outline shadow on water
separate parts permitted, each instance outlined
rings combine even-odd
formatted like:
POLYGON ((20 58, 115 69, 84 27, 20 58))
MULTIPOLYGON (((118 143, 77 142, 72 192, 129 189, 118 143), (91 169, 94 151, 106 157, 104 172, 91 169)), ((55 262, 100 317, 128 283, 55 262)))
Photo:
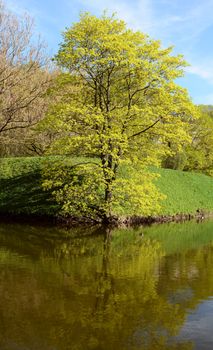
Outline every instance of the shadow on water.
MULTIPOLYGON (((213 222, 207 222, 200 225, 192 222, 185 224, 175 224, 156 226, 149 228, 129 229, 112 231, 93 227, 69 230, 55 228, 5 224, 0 226, 0 350, 31 349, 47 350, 88 349, 132 349, 161 350, 178 349, 183 350, 196 349, 197 344, 189 334, 181 333, 187 320, 188 314, 192 314, 200 304, 208 300, 213 294, 213 222)), ((213 349, 213 340, 209 334, 210 344, 202 349, 213 349)))

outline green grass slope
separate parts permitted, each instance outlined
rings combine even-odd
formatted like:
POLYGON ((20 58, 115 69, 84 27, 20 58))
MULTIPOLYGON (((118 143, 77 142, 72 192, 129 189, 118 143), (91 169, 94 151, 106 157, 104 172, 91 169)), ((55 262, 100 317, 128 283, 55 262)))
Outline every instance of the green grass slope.
MULTIPOLYGON (((23 158, 6 158, 0 159, 0 213, 27 214, 48 215, 52 216, 57 214, 59 207, 52 198, 50 193, 42 191, 41 186, 40 170, 43 162, 47 159, 38 157, 30 158, 25 157, 23 158)), ((195 213, 198 208, 208 211, 213 211, 213 178, 207 176, 202 174, 192 173, 166 169, 152 169, 152 172, 156 172, 160 174, 160 178, 156 179, 156 184, 160 191, 166 195, 167 199, 162 202, 162 206, 160 214, 164 215, 168 214, 185 213, 195 213)), ((127 215, 133 213, 125 213, 127 215)))
POLYGON ((0 159, 0 213, 21 214, 25 214, 29 215, 33 214, 38 215, 44 215, 53 216, 57 213, 59 208, 52 198, 50 193, 42 191, 41 182, 40 171, 43 159, 39 157, 21 157, 19 158, 6 158, 0 159))
POLYGON ((213 178, 203 174, 166 169, 155 169, 154 171, 160 174, 160 178, 155 182, 161 192, 165 194, 167 198, 162 204, 162 208, 161 210, 162 214, 189 213, 195 213, 197 209, 203 209, 209 211, 213 211, 213 178))

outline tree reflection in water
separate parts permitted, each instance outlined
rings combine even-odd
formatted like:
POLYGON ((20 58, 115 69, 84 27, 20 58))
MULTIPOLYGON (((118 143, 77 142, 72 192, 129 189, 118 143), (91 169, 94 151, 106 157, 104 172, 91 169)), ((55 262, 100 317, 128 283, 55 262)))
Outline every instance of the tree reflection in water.
MULTIPOLYGON (((69 230, 35 227, 20 225, 0 225, 0 341, 1 349, 7 350, 20 349, 58 350, 77 349, 139 349, 154 350, 179 349, 184 350, 193 349, 193 344, 189 339, 181 340, 176 337, 183 326, 190 309, 195 309, 200 302, 213 294, 213 251, 211 236, 208 243, 202 241, 194 247, 182 241, 193 232, 194 237, 193 242, 204 228, 197 224, 192 223, 181 226, 184 234, 180 234, 180 226, 164 226, 164 234, 157 232, 163 230, 163 226, 144 230, 141 236, 141 230, 117 230, 112 232, 98 228, 84 229, 79 233, 77 229, 69 230), (177 249, 169 251, 169 239, 165 233, 168 227, 173 235, 173 245, 177 249), (185 243, 186 250, 182 249, 185 243)), ((210 230, 213 226, 206 223, 206 231, 210 230)))

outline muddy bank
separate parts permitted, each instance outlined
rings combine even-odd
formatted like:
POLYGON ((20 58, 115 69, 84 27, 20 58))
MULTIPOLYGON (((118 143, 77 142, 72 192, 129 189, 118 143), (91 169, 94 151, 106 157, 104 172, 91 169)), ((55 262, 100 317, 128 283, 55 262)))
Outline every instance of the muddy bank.
POLYGON ((213 217, 213 212, 209 212, 202 210, 198 209, 195 214, 187 214, 179 213, 174 215, 170 215, 148 216, 149 217, 141 216, 136 216, 118 217, 114 217, 110 218, 109 222, 111 225, 120 226, 124 226, 131 227, 143 225, 150 225, 156 223, 160 224, 164 223, 175 222, 183 222, 188 221, 194 219, 201 221, 205 219, 213 217))
POLYGON ((14 223, 27 224, 38 226, 64 226, 69 228, 79 226, 90 226, 99 225, 99 226, 103 223, 99 220, 94 220, 89 218, 83 217, 77 217, 69 216, 71 217, 53 216, 33 214, 27 214, 21 213, 17 214, 13 213, 1 213, 0 211, 0 223, 10 223, 10 224, 14 223))
POLYGON ((175 222, 181 222, 188 221, 194 219, 200 221, 209 218, 213 217, 213 211, 211 212, 202 209, 198 209, 194 214, 190 214, 178 213, 174 215, 170 215, 148 216, 112 216, 108 218, 103 221, 99 220, 94 220, 83 217, 57 217, 57 223, 63 225, 72 227, 77 225, 100 224, 104 226, 117 227, 133 227, 137 226, 150 225, 156 223, 160 224, 164 223, 175 222))
POLYGON ((194 219, 201 221, 205 219, 213 217, 213 212, 208 212, 204 210, 199 209, 193 214, 188 214, 178 213, 174 215, 144 216, 125 216, 123 217, 113 216, 104 221, 91 219, 84 217, 68 217, 40 215, 33 215, 4 213, 0 213, 0 222, 15 223, 15 222, 22 223, 26 223, 34 225, 46 225, 61 226, 72 227, 81 226, 100 225, 114 227, 133 227, 142 225, 150 225, 156 223, 160 224, 164 223, 175 222, 181 222, 188 221, 194 219))

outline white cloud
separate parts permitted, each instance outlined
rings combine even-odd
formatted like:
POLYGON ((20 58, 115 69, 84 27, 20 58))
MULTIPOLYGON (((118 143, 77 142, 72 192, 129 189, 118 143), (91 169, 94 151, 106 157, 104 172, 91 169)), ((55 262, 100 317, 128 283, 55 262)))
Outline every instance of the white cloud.
POLYGON ((153 8, 151 0, 138 0, 133 2, 118 0, 108 0, 107 2, 102 0, 79 0, 78 2, 85 7, 101 14, 104 10, 108 10, 110 14, 111 13, 116 12, 118 17, 124 20, 131 28, 136 29, 140 29, 143 31, 147 32, 152 25, 153 21, 152 8, 153 8))
MULTIPOLYGON (((141 30, 149 34, 156 39, 162 39, 167 44, 176 44, 183 41, 188 43, 191 46, 196 38, 213 23, 213 0, 189 0, 191 1, 182 0, 123 0, 61 0, 60 5, 60 9, 68 6, 72 12, 77 8, 84 10, 89 10, 97 14, 101 14, 104 10, 108 10, 109 13, 116 12, 119 18, 124 19, 131 28, 141 30)), ((50 11, 45 14, 38 10, 37 1, 31 0, 30 4, 25 0, 8 0, 7 5, 16 12, 22 12, 28 8, 33 16, 45 19, 49 22, 53 22, 57 23, 57 18, 52 16, 50 11)))
POLYGON ((5 2, 6 7, 13 12, 19 15, 20 15, 27 12, 27 13, 31 12, 30 13, 32 17, 36 17, 38 15, 38 11, 31 3, 30 12, 28 7, 27 9, 27 6, 25 6, 25 2, 24 1, 20 1, 18 2, 14 0, 8 0, 7 3, 5 2))
POLYGON ((158 35, 164 34, 184 32, 185 37, 198 34, 204 30, 213 23, 213 19, 212 15, 213 9, 213 0, 203 0, 202 2, 195 0, 189 2, 176 0, 170 1, 160 0, 134 0, 136 1, 110 0, 106 1, 100 0, 80 0, 77 2, 84 6, 100 12, 106 9, 117 12, 119 17, 121 17, 131 26, 138 29, 151 31, 155 30, 158 35), (190 4, 190 6, 186 6, 186 4, 190 4), (171 30, 168 32, 168 28, 171 30))
POLYGON ((31 1, 30 7, 25 5, 27 4, 25 0, 19 0, 19 4, 18 2, 14 0, 10 0, 6 3, 6 7, 18 15, 22 15, 24 13, 28 13, 37 23, 37 20, 41 21, 46 24, 54 24, 57 28, 59 22, 57 17, 52 15, 45 12, 45 13, 41 11, 34 1, 31 1))
POLYGON ((213 63, 211 62, 206 62, 206 64, 193 64, 189 67, 186 68, 186 71, 189 73, 194 74, 207 81, 211 84, 213 85, 213 63))

